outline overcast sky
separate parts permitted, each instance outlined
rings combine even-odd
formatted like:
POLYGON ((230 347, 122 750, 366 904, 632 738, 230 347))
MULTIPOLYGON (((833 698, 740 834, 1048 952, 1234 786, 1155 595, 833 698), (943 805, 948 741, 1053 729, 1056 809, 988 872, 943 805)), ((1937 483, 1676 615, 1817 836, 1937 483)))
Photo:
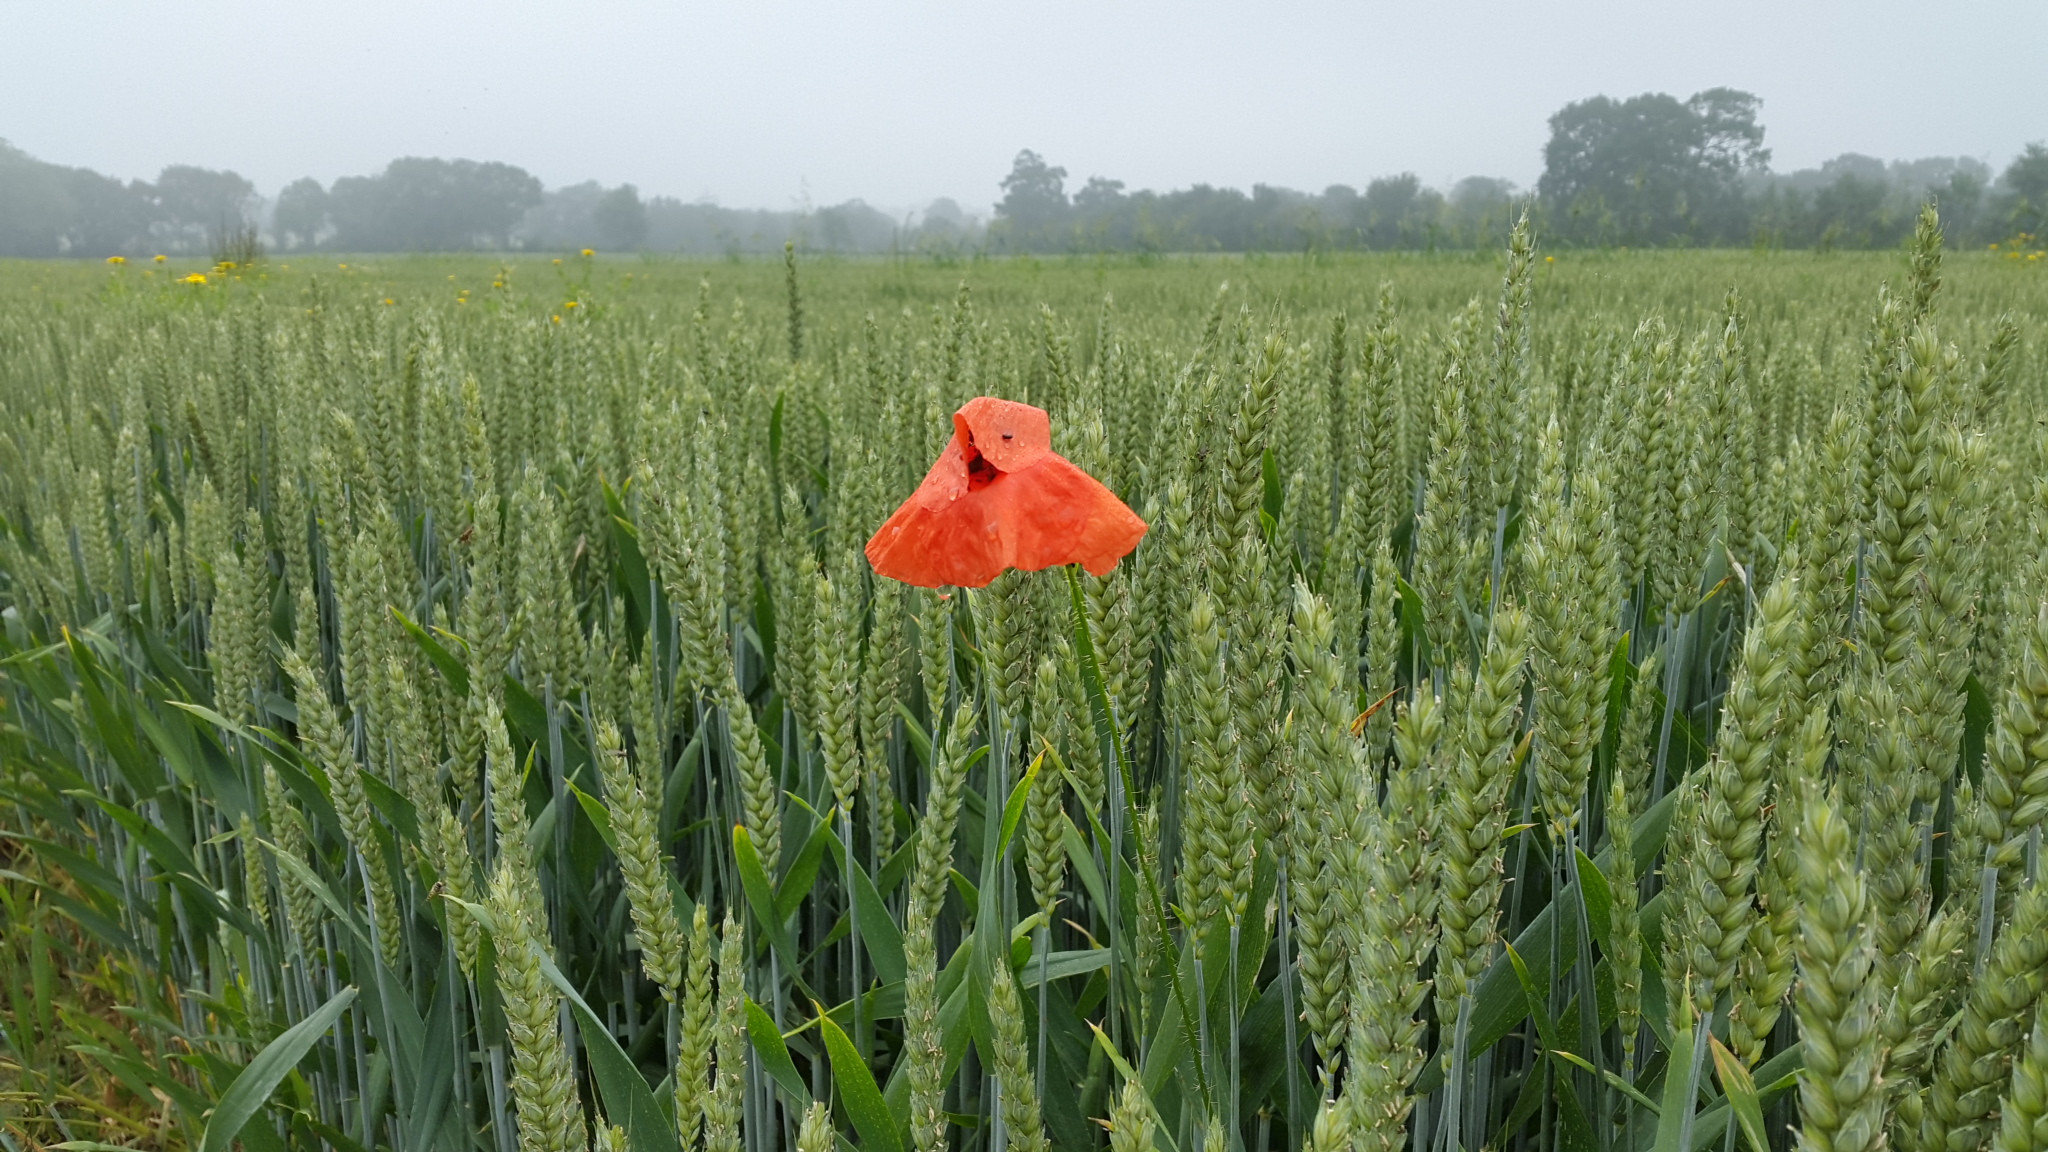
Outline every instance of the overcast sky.
POLYGON ((1298 3, 864 3, 359 0, 327 3, 0 0, 0 137, 46 160, 148 179, 169 162, 236 169, 270 195, 290 179, 368 173, 401 154, 516 162, 553 186, 589 179, 737 207, 824 205, 855 197, 899 211, 944 195, 986 212, 1016 150, 1029 146, 1068 170, 1070 190, 1094 174, 1149 188, 1270 183, 1311 190, 1408 170, 1439 186, 1469 174, 1505 176, 1526 187, 1539 176, 1548 115, 1574 98, 1734 86, 1760 95, 1775 170, 1805 168, 1847 150, 1889 159, 1963 153, 2002 167, 2028 140, 2048 138, 2048 3, 1744 0, 1678 4, 1644 0, 1298 3))

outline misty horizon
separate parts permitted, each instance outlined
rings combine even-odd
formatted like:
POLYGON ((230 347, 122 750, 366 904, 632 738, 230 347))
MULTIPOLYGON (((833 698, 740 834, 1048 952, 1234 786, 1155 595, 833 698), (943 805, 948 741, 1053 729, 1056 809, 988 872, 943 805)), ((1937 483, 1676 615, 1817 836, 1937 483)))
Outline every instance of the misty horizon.
MULTIPOLYGON (((1002 198, 1000 176, 988 183, 998 193, 983 202, 966 202, 950 195, 935 195, 902 203, 883 203, 857 193, 831 202, 817 200, 801 190, 785 204, 733 203, 709 191, 693 196, 680 195, 627 179, 611 185, 588 177, 554 182, 539 177, 544 191, 551 194, 591 187, 632 187, 643 200, 751 212, 806 214, 827 208, 862 205, 914 226, 936 210, 944 216, 957 212, 976 225, 984 225, 998 214, 1002 198)), ((2024 152, 2023 146, 2001 161, 1956 152, 1925 156, 1878 156, 1847 149, 1796 170, 1766 163, 1757 174, 1808 184, 1829 178, 1845 166, 1866 171, 1872 163, 1895 172, 1932 162, 1952 162, 1994 173, 2024 152)), ((1247 192, 1261 187, 1313 195, 1340 188, 1359 191, 1372 182, 1389 178, 1414 177, 1423 188, 1446 194, 1470 178, 1500 181, 1517 196, 1533 193, 1536 180, 1520 181, 1483 172, 1464 173, 1439 181, 1426 180, 1411 169, 1394 169, 1341 180, 1318 188, 1296 187, 1275 181, 1258 180, 1243 186, 1199 179, 1172 189, 1130 188, 1132 192, 1163 193, 1202 188, 1247 192)), ((71 163, 22 148, 16 140, 0 132, 0 148, 15 147, 41 163, 81 169, 131 183, 147 183, 163 173, 128 174, 117 167, 71 163)), ((341 173, 335 180, 378 175, 393 162, 415 159, 489 164, 509 162, 497 157, 447 153, 424 156, 397 156, 364 172, 341 173)), ((271 188, 251 179, 262 216, 267 216, 285 187, 310 177, 300 177, 271 188)), ((1068 174, 1072 192, 1094 179, 1127 185, 1112 173, 1090 172, 1084 175, 1068 174)), ((243 169, 230 165, 218 170, 248 179, 243 169)), ((1045 155, 1048 163, 1059 164, 1058 156, 1045 155)), ((175 162, 166 168, 187 166, 175 162)))
POLYGON ((15 9, 0 75, 1 136, 41 160, 140 180, 176 163, 240 172, 269 197, 294 180, 372 174, 396 156, 461 157, 518 165, 555 189, 591 180, 693 203, 780 211, 859 199, 897 215, 944 197, 985 216, 1013 154, 1028 147, 1083 180, 1098 175, 1148 189, 1273 186, 1313 191, 1408 171, 1439 190, 1477 174, 1532 187, 1541 172, 1546 116, 1574 99, 1731 86, 1762 96, 1775 172, 1801 171, 1848 152, 1890 160, 1965 155, 1997 169, 2048 132, 2048 72, 2013 62, 2001 45, 2043 42, 2048 7, 2014 2, 1950 4, 1935 18, 1902 0, 1854 6, 1791 6, 1748 0, 1700 11, 1660 11, 1608 0, 1532 6, 1488 0, 1465 7, 1454 26, 1428 8, 1311 5, 1038 6, 1027 21, 1002 11, 905 2, 853 11, 805 4, 660 6, 609 2, 572 15, 538 4, 403 6, 381 0, 336 11, 289 11, 233 0, 180 10, 118 2, 15 9), (81 69, 64 45, 90 45, 94 66, 81 69))

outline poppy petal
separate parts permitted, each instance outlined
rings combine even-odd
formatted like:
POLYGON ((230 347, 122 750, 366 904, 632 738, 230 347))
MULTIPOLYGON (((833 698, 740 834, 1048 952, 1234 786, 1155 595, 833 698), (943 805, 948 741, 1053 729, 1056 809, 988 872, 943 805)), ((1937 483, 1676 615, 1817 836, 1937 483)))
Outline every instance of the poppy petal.
POLYGON ((884 522, 867 544, 866 555, 877 574, 918 586, 984 586, 1007 568, 1035 570, 1078 562, 1093 575, 1105 575, 1138 544, 1148 526, 1103 485, 1049 448, 1049 420, 1042 409, 982 396, 962 408, 955 416, 956 433, 914 494, 884 522), (970 457, 980 478, 970 483, 970 457))
POLYGON ((978 397, 968 402, 955 415, 956 441, 969 441, 998 469, 1005 472, 1019 472, 1051 454, 1050 417, 1044 410, 1027 404, 990 397, 978 397))
POLYGON ((871 538, 864 550, 876 574, 923 587, 959 586, 980 588, 999 575, 1006 565, 995 505, 964 497, 935 508, 924 506, 915 496, 898 509, 871 538))
POLYGON ((961 445, 956 439, 949 442, 910 500, 929 510, 942 509, 968 492, 968 469, 961 445))
POLYGON ((1035 570, 1078 562, 1095 575, 1105 574, 1141 540, 1147 526, 1105 487, 1074 464, 1050 452, 1044 461, 990 489, 1005 489, 1006 518, 1014 544, 1010 565, 1025 570, 1035 570))

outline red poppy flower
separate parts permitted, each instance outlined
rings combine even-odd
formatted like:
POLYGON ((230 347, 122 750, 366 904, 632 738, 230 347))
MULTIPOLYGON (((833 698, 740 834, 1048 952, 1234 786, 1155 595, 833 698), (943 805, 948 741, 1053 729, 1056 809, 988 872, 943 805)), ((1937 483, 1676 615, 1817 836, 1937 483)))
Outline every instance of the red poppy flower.
POLYGON ((1044 410, 1018 402, 978 396, 954 415, 955 434, 919 487, 869 540, 865 552, 876 573, 913 585, 983 587, 1008 567, 1032 571, 1074 562, 1101 577, 1134 548, 1148 526, 1101 483, 1050 449, 1050 419, 1044 410))

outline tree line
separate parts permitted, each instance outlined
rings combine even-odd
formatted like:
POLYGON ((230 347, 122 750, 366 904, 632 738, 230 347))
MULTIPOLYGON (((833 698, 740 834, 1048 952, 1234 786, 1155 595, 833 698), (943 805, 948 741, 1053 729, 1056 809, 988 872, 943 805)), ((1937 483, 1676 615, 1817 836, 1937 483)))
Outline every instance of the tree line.
POLYGON ((786 211, 732 209, 587 182, 551 190, 517 165, 459 159, 400 158, 375 174, 290 183, 270 202, 239 174, 180 165, 165 168, 155 181, 122 181, 85 169, 44 163, 0 140, 0 256, 42 257, 218 253, 226 239, 256 231, 273 250, 358 252, 610 250, 732 255, 776 252, 790 239, 808 249, 843 252, 1227 252, 1323 249, 1413 250, 1498 247, 1519 212, 1532 211, 1547 243, 1558 246, 1880 248, 1904 242, 1920 204, 1935 199, 1955 240, 2037 246, 2048 233, 2048 147, 2034 143, 2000 172, 1968 156, 1888 162, 1848 153, 1809 170, 1773 173, 1756 95, 1717 87, 1682 100, 1664 93, 1577 100, 1551 115, 1542 176, 1532 190, 1498 178, 1473 175, 1439 191, 1409 172, 1311 193, 1260 183, 1249 191, 1203 184, 1171 191, 1128 190, 1122 181, 1093 175, 1069 194, 1066 171, 1031 149, 1017 154, 986 227, 951 200, 938 200, 913 217, 899 219, 860 201, 786 211))
POLYGON ((183 165, 165 167, 154 182, 123 181, 88 170, 43 163, 0 139, 0 256, 29 257, 132 255, 147 250, 174 253, 205 252, 245 226, 259 201, 253 184, 238 174, 183 165))
POLYGON ((273 201, 264 202, 251 182, 236 173, 181 166, 166 167, 155 182, 118 180, 84 169, 47 164, 0 140, 0 257, 41 258, 152 254, 214 256, 252 228, 273 251, 288 252, 570 251, 580 248, 713 254, 779 253, 790 238, 815 251, 878 252, 902 248, 954 253, 980 241, 981 227, 950 199, 930 204, 915 222, 895 218, 858 200, 820 208, 783 211, 733 209, 663 197, 642 198, 633 184, 607 188, 592 182, 551 190, 517 165, 456 159, 400 158, 376 174, 338 178, 328 186, 308 177, 285 186, 273 201))
POLYGON ((1547 243, 1567 246, 1873 248, 1897 246, 1911 235, 1918 207, 1935 199, 1951 238, 1961 241, 2034 243, 2048 232, 2048 147, 2032 143, 1994 179, 1989 164, 1965 156, 1886 162, 1850 152, 1810 170, 1772 173, 1756 96, 1719 87, 1682 99, 1655 92, 1621 100, 1600 96, 1571 103, 1550 117, 1543 174, 1534 189, 1522 190, 1502 178, 1468 177, 1444 192, 1425 187, 1413 173, 1374 179, 1361 191, 1340 183, 1315 194, 1259 184, 1249 193, 1200 185, 1183 191, 1127 193, 1120 181, 1093 176, 1069 196, 1065 171, 1029 149, 1016 156, 989 232, 990 247, 1017 251, 1375 249, 1499 246, 1520 211, 1530 210, 1547 243))

